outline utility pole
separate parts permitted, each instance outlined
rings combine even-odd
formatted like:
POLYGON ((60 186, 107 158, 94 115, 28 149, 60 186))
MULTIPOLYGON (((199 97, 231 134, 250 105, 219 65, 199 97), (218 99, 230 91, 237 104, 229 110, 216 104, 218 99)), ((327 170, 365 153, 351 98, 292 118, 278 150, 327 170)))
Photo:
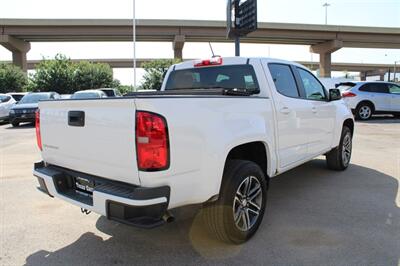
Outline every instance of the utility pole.
POLYGON ((136 89, 137 82, 136 79, 136 69, 137 65, 136 52, 136 11, 135 0, 133 0, 133 59, 134 77, 134 82, 133 91, 137 90, 136 89))
POLYGON ((325 25, 329 24, 328 23, 328 7, 331 6, 328 2, 325 2, 323 5, 324 8, 325 6, 325 25))

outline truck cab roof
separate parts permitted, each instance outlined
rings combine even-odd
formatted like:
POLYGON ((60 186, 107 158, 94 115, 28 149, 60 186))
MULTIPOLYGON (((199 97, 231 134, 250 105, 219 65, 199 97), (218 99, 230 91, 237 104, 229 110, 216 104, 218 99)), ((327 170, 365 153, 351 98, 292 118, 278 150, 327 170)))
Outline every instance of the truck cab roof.
MULTIPOLYGON (((252 60, 264 60, 268 62, 269 63, 277 63, 294 65, 302 68, 306 67, 302 65, 295 62, 267 57, 222 57, 216 56, 212 58, 220 58, 222 63, 218 65, 229 65, 246 64, 251 63, 252 60)), ((176 70, 192 68, 201 61, 211 60, 213 59, 198 59, 196 60, 189 60, 175 65, 172 67, 176 70)))

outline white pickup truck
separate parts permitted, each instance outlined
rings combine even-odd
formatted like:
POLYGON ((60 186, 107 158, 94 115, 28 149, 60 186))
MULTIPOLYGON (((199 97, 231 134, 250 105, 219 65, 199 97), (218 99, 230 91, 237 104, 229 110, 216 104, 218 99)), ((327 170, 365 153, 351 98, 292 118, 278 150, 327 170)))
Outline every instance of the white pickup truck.
POLYGON ((304 67, 296 63, 266 58, 225 58, 215 57, 209 60, 189 61, 172 66, 168 71, 160 91, 134 94, 121 98, 62 100, 40 102, 36 118, 37 139, 43 160, 34 165, 34 175, 38 178, 40 189, 51 196, 60 198, 78 206, 85 212, 93 211, 116 221, 143 227, 153 227, 171 220, 170 209, 192 204, 204 204, 203 215, 210 230, 221 240, 236 243, 245 242, 256 232, 263 218, 266 202, 269 179, 321 155, 325 155, 328 167, 334 170, 343 170, 348 167, 351 155, 354 123, 352 114, 341 99, 340 91, 335 89, 327 91, 316 77, 304 67))

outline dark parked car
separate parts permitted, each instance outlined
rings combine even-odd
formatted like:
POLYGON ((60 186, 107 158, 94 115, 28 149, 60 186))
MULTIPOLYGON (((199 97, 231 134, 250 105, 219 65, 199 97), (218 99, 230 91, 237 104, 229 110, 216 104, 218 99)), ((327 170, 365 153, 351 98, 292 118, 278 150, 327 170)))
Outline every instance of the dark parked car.
POLYGON ((19 126, 20 123, 25 122, 31 122, 31 123, 35 122, 35 113, 38 108, 38 102, 42 100, 60 99, 60 95, 55 92, 40 92, 36 93, 29 93, 24 96, 18 103, 14 105, 10 111, 9 116, 10 123, 15 127, 19 126))

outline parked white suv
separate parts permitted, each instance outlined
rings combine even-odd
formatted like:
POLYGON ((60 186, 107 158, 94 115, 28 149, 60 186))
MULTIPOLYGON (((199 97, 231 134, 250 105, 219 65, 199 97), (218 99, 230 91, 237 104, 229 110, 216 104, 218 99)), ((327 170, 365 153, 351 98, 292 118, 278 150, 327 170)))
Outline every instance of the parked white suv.
POLYGON ((81 207, 85 213, 90 210, 106 216, 110 219, 136 226, 152 227, 171 220, 170 210, 182 206, 202 203, 207 224, 216 237, 229 242, 242 243, 255 233, 264 216, 269 179, 321 155, 326 155, 328 167, 335 170, 344 170, 349 166, 352 149, 352 139, 354 127, 353 115, 341 99, 340 91, 336 89, 327 91, 320 82, 308 69, 296 63, 266 58, 217 58, 207 60, 189 61, 175 65, 169 69, 160 91, 133 94, 129 97, 48 101, 40 102, 36 125, 37 139, 43 161, 35 164, 34 173, 38 180, 42 191, 81 207))
POLYGON ((370 119, 373 114, 392 114, 395 116, 400 116, 400 86, 394 83, 384 82, 346 82, 338 84, 338 88, 342 91, 342 95, 346 103, 352 110, 357 119, 364 120, 370 119))

